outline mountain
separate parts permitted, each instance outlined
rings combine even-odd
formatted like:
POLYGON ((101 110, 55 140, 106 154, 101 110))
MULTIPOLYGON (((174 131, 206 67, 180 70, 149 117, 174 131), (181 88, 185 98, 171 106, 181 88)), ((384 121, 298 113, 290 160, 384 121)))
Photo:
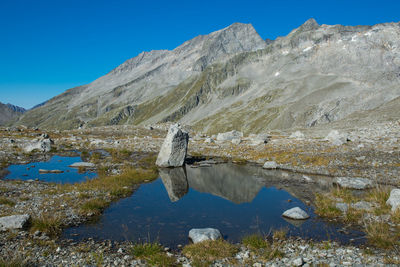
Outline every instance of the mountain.
POLYGON ((376 120, 399 119, 400 101, 400 23, 389 23, 366 26, 320 25, 312 18, 284 37, 264 41, 250 24, 236 23, 224 29, 188 41, 171 51, 167 50, 144 52, 120 65, 109 73, 89 84, 71 89, 23 115, 19 123, 44 127, 74 128, 85 124, 89 126, 120 124, 151 124, 159 122, 176 121, 191 125, 198 130, 213 133, 235 129, 247 132, 259 132, 271 129, 285 129, 295 127, 312 127, 334 122, 361 123, 367 118, 376 120))
POLYGON ((26 111, 24 108, 20 107, 10 104, 4 104, 0 102, 0 125, 4 125, 8 123, 10 123, 15 120, 20 116, 26 111))

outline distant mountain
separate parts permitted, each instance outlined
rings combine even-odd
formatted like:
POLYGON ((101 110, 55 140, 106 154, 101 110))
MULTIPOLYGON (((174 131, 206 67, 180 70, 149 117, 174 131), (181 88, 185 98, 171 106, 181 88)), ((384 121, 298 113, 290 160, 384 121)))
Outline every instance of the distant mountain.
POLYGON ((20 107, 10 104, 4 104, 0 102, 0 125, 5 125, 5 124, 13 122, 15 120, 24 113, 27 111, 24 108, 20 107))
POLYGON ((371 120, 400 119, 400 23, 389 23, 366 26, 320 25, 312 18, 284 37, 264 41, 250 24, 236 23, 224 29, 194 38, 171 51, 167 50, 144 52, 120 65, 109 73, 89 84, 71 89, 23 115, 18 123, 53 128, 75 128, 83 124, 90 126, 118 124, 151 124, 159 122, 176 121, 191 125, 198 130, 213 133, 235 129, 247 132, 259 132, 271 129, 285 129, 295 127, 310 127, 335 122, 360 123, 371 120))

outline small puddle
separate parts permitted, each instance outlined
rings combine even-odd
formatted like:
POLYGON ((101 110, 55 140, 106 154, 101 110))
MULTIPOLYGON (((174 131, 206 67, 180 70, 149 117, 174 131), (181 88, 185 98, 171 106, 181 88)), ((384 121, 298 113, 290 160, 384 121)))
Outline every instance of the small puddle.
POLYGON ((78 168, 69 167, 71 164, 82 161, 81 157, 71 157, 57 156, 58 155, 51 157, 49 161, 35 162, 24 164, 14 165, 10 165, 7 169, 9 173, 3 179, 22 180, 34 180, 38 179, 39 181, 59 183, 63 184, 66 183, 73 183, 82 182, 88 179, 91 179, 97 176, 96 172, 89 170, 85 170, 81 173, 78 168))
POLYGON ((191 228, 211 227, 219 229, 226 239, 232 242, 239 242, 243 236, 254 233, 267 234, 273 230, 283 228, 287 229, 289 235, 318 240, 335 240, 345 243, 349 243, 351 239, 355 239, 355 244, 362 243, 363 232, 352 230, 345 234, 341 232, 341 225, 327 223, 315 215, 312 207, 305 205, 302 201, 309 201, 315 191, 326 190, 327 184, 311 185, 299 179, 294 179, 287 173, 276 171, 266 171, 256 166, 242 166, 230 164, 221 164, 208 167, 195 168, 188 166, 186 168, 160 169, 160 178, 148 184, 142 184, 138 190, 131 196, 111 205, 96 222, 66 229, 62 237, 77 240, 89 238, 101 240, 105 239, 122 241, 127 240, 136 242, 141 241, 159 241, 164 245, 175 247, 179 244, 188 244, 188 233, 191 228), (297 206, 307 211, 311 218, 304 221, 298 221, 286 220, 281 216, 284 211, 297 206))

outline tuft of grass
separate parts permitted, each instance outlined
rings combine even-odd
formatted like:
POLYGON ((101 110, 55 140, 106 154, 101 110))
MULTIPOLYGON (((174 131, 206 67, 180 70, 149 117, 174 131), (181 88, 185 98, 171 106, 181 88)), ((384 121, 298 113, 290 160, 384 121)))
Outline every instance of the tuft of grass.
POLYGON ((285 240, 288 232, 288 229, 284 228, 276 230, 273 233, 273 239, 276 240, 285 240))
POLYGON ((109 202, 103 199, 99 198, 94 198, 96 199, 91 199, 87 201, 82 204, 81 209, 82 212, 87 212, 85 213, 91 212, 97 215, 101 213, 109 204, 109 202))
POLYGON ((341 215, 341 211, 340 210, 336 208, 335 203, 334 201, 327 197, 320 194, 316 194, 315 203, 315 208, 316 206, 315 213, 318 215, 322 217, 331 218, 336 218, 341 215))
POLYGON ((163 248, 160 244, 156 243, 144 243, 140 244, 135 244, 132 248, 131 250, 131 254, 137 258, 146 260, 149 265, 154 266, 176 266, 175 262, 176 262, 174 257, 170 257, 163 252, 163 248))
POLYGON ((4 197, 0 197, 0 205, 7 205, 11 207, 14 207, 16 203, 12 200, 8 198, 4 197))
POLYGON ((62 229, 62 225, 61 221, 59 217, 48 214, 43 214, 38 217, 36 217, 32 218, 31 225, 31 231, 35 231, 38 230, 45 233, 50 237, 54 237, 60 234, 62 229))
POLYGON ((20 267, 31 266, 22 259, 20 258, 15 258, 9 259, 3 258, 1 259, 0 260, 0 267, 20 267))
POLYGON ((242 244, 252 249, 260 249, 269 247, 269 243, 267 242, 263 236, 256 234, 251 234, 253 235, 245 236, 242 240, 242 244))
POLYGON ((367 234, 367 238, 369 243, 379 248, 389 249, 394 247, 394 246, 399 244, 400 239, 399 241, 400 236, 399 232, 395 233, 394 233, 390 231, 390 227, 387 223, 383 222, 374 222, 367 225, 366 224, 365 230, 367 234))
POLYGON ((387 214, 390 213, 390 208, 386 203, 386 202, 389 197, 390 193, 390 189, 386 187, 377 187, 370 190, 369 191, 366 197, 366 200, 371 202, 375 202, 379 204, 379 207, 378 207, 374 209, 374 214, 378 216, 383 214, 387 214))
POLYGON ((226 241, 220 239, 215 241, 209 240, 205 241, 194 244, 190 244, 185 246, 182 251, 184 255, 192 260, 196 265, 205 266, 210 264, 216 260, 226 258, 233 257, 238 250, 238 248, 232 244, 231 244, 226 241))

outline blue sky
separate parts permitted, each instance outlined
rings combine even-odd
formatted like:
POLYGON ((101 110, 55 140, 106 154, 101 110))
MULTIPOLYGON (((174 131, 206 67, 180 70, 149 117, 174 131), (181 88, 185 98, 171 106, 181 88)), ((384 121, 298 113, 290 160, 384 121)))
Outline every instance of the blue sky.
POLYGON ((135 56, 141 52, 157 49, 172 49, 184 42, 200 34, 206 34, 225 27, 235 22, 251 23, 262 37, 272 39, 285 35, 311 17, 315 18, 319 24, 370 25, 378 23, 400 21, 400 0, 362 1, 341 0, 333 1, 254 1, 250 0, 242 1, 231 0, 227 1, 193 1, 189 0, 183 1, 132 1, 48 0, 0 0, 0 102, 10 103, 29 108, 50 98, 72 87, 88 83, 105 74, 126 60, 135 56))

